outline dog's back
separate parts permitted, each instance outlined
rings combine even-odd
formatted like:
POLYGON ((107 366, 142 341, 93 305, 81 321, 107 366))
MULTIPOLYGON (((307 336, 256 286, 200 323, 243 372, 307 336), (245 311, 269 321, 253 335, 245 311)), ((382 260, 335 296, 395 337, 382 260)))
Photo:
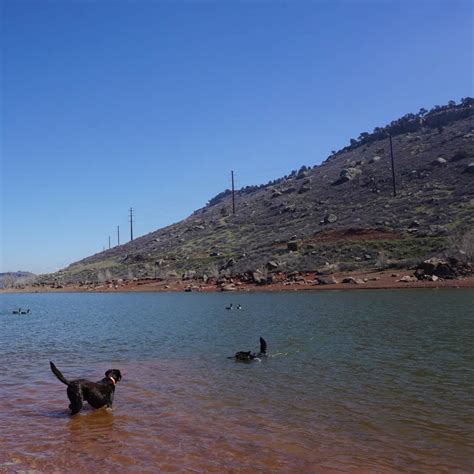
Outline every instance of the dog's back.
POLYGON ((260 352, 256 354, 250 351, 242 351, 236 352, 234 356, 228 357, 228 359, 235 359, 236 361, 240 361, 244 362, 251 361, 256 359, 258 360, 262 357, 267 357, 267 344, 265 340, 260 336, 260 352))
POLYGON ((250 352, 252 351, 239 351, 234 356, 236 360, 241 361, 249 361, 255 358, 255 355, 250 352))

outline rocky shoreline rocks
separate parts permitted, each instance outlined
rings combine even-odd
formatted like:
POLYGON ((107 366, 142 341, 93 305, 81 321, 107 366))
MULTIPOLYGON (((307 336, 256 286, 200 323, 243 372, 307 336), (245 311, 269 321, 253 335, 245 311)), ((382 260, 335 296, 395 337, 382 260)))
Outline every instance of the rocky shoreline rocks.
POLYGON ((474 288, 474 274, 470 265, 457 262, 433 258, 423 262, 415 269, 405 269, 358 272, 330 272, 326 273, 310 272, 293 272, 289 273, 277 272, 267 275, 260 271, 248 272, 242 275, 227 277, 190 278, 189 274, 165 280, 159 279, 137 279, 125 280, 121 279, 102 282, 84 282, 71 284, 54 282, 50 283, 34 283, 30 285, 20 285, 14 288, 0 290, 1 293, 30 292, 126 292, 130 291, 183 292, 221 292, 326 290, 334 289, 341 290, 364 289, 417 288, 474 288))

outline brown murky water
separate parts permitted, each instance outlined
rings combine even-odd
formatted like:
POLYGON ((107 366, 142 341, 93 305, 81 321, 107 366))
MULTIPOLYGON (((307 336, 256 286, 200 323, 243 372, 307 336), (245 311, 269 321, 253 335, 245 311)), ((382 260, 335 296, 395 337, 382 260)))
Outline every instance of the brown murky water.
POLYGON ((237 314, 222 310, 227 300, 219 295, 121 295, 117 300, 108 295, 51 295, 21 300, 21 306, 33 308, 31 319, 15 320, 8 310, 14 296, 2 299, 0 351, 0 472, 447 472, 473 472, 472 350, 470 346, 474 321, 471 306, 473 292, 406 293, 400 292, 351 295, 247 295, 238 297, 245 310, 237 314), (113 412, 86 408, 74 418, 68 415, 66 389, 49 371, 48 360, 52 358, 68 378, 83 377, 98 380, 109 367, 121 368, 125 378, 117 386, 113 412), (239 349, 257 349, 255 334, 265 334, 270 343, 270 358, 261 362, 240 365, 224 357, 239 349), (440 320, 443 304, 458 312, 440 320), (430 317, 419 309, 435 299, 430 317))
MULTIPOLYGON (((102 472, 133 471, 144 472, 194 470, 209 472, 237 471, 310 470, 324 461, 330 467, 329 447, 321 446, 310 426, 293 426, 285 421, 284 414, 274 413, 249 397, 247 405, 238 394, 233 400, 222 400, 213 394, 215 381, 212 373, 193 374, 186 362, 148 362, 131 365, 122 365, 125 376, 123 383, 118 384, 114 411, 85 409, 80 415, 70 417, 66 411, 67 400, 64 388, 60 383, 31 380, 21 385, 20 394, 17 387, 2 392, 0 411, 4 422, 0 439, 3 448, 0 456, 1 468, 13 470, 29 468, 44 471, 88 471, 96 468, 102 472), (133 373, 133 382, 125 381, 133 373)), ((329 433, 328 444, 333 435, 329 433)))

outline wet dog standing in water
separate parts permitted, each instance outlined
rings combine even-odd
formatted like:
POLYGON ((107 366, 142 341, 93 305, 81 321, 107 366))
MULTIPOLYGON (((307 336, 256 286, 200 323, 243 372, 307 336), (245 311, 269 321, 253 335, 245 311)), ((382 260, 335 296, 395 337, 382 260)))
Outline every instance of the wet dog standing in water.
POLYGON ((230 359, 234 359, 239 362, 249 362, 255 360, 259 360, 263 357, 267 357, 267 344, 265 340, 260 336, 260 353, 253 353, 250 351, 242 351, 236 352, 234 356, 227 357, 230 359))
POLYGON ((122 377, 119 369, 110 369, 105 374, 105 378, 97 382, 93 382, 83 379, 68 381, 52 362, 50 362, 51 370, 58 379, 67 386, 67 394, 70 401, 69 407, 72 415, 76 414, 82 409, 84 401, 88 402, 93 408, 100 408, 104 406, 111 409, 113 401, 116 383, 120 381, 122 377))

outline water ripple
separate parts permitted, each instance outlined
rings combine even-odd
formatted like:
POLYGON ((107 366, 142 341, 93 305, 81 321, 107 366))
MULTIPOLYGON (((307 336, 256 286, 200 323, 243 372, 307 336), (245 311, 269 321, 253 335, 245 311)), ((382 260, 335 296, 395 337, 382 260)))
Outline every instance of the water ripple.
POLYGON ((246 308, 238 316, 225 311, 229 295, 126 295, 1 295, 0 303, 0 472, 36 471, 45 472, 208 472, 467 472, 473 471, 472 349, 471 337, 474 332, 473 291, 450 291, 330 293, 232 296, 246 308), (53 359, 68 378, 100 379, 108 368, 119 367, 125 376, 117 387, 113 412, 86 408, 76 417, 69 417, 65 387, 50 373, 48 361, 53 359), (258 336, 263 335, 269 342, 270 357, 258 364, 238 364, 225 358, 238 350, 258 350, 258 336), (28 318, 14 318, 8 308, 21 306, 33 309, 28 318))

